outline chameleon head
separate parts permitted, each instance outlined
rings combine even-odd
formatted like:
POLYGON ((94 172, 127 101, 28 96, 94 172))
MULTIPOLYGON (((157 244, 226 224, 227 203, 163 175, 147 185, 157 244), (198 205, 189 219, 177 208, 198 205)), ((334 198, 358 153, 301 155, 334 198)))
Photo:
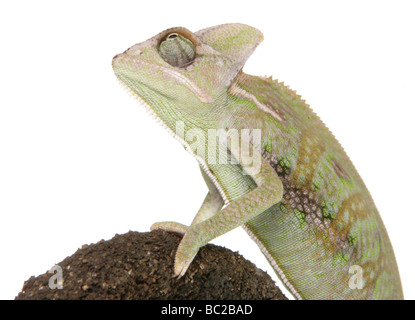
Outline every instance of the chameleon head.
POLYGON ((226 98, 226 92, 229 86, 240 71, 247 59, 264 37, 259 30, 243 24, 225 24, 193 33, 184 28, 174 28, 166 30, 144 42, 135 45, 113 58, 112 66, 117 77, 157 115, 170 129, 174 130, 176 121, 186 119, 190 127, 192 122, 199 124, 215 120, 213 116, 221 104, 226 98))

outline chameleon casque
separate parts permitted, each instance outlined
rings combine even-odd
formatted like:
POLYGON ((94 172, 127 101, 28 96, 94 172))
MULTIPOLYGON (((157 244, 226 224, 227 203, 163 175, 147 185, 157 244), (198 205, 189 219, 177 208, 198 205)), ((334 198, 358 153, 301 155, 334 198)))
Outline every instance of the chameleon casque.
POLYGON ((184 28, 171 28, 144 42, 135 45, 113 58, 112 65, 116 76, 147 108, 150 112, 198 161, 209 191, 199 211, 189 227, 176 222, 156 222, 152 227, 184 234, 176 253, 174 274, 183 276, 200 247, 217 237, 241 225, 257 244, 289 291, 298 299, 402 299, 403 295, 398 268, 387 232, 371 197, 361 178, 340 144, 319 118, 296 93, 276 80, 242 73, 242 67, 264 37, 258 29, 242 24, 224 24, 193 33, 184 28), (213 150, 209 150, 212 129, 222 133, 241 132, 248 129, 248 134, 240 134, 240 145, 248 145, 250 158, 236 144, 218 143, 213 150), (359 273, 361 282, 354 287, 351 278, 359 273), (254 143, 254 130, 260 130, 260 142, 254 143), (248 160, 257 156, 259 165, 255 166, 248 160), (177 133, 179 123, 183 132, 177 133), (192 132, 191 139, 184 132, 192 132))

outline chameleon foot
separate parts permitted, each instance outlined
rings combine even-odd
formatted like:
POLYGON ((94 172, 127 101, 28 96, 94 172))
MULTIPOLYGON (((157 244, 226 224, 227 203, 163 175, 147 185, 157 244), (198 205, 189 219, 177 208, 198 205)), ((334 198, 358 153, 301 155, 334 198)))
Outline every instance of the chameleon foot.
POLYGON ((180 278, 185 274, 188 268, 199 250, 199 246, 193 241, 194 234, 193 232, 191 236, 188 232, 190 228, 187 226, 177 222, 166 221, 168 222, 158 222, 153 224, 150 228, 150 230, 163 230, 169 232, 175 233, 184 236, 177 250, 175 258, 174 271, 174 275, 180 278))
POLYGON ((199 248, 197 248, 196 253, 194 253, 192 257, 187 256, 187 258, 183 258, 182 255, 180 255, 176 254, 175 262, 174 267, 174 276, 181 278, 186 272, 197 253, 199 248))
POLYGON ((175 257, 174 270, 174 275, 179 278, 183 276, 186 272, 196 255, 200 248, 202 243, 200 236, 203 236, 198 232, 197 228, 190 227, 185 234, 178 247, 176 253, 175 257))
POLYGON ((169 232, 175 233, 180 235, 184 235, 188 229, 190 227, 177 222, 167 221, 165 222, 158 222, 153 224, 150 228, 151 231, 160 229, 169 232))

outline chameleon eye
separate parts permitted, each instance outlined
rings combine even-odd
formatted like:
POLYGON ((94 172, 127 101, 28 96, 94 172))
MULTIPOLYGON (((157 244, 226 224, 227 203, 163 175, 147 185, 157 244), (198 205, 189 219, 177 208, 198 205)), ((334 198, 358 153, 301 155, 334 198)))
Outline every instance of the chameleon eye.
POLYGON ((191 64, 195 60, 196 52, 195 47, 192 41, 181 35, 177 33, 171 33, 166 36, 164 40, 160 42, 159 48, 159 52, 161 56, 166 62, 175 67, 183 68, 191 64))

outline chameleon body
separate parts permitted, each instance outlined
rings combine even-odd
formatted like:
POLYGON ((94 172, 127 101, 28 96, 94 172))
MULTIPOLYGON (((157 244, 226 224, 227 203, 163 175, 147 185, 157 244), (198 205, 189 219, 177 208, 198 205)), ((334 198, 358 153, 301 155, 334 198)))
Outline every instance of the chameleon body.
POLYGON ((144 42, 135 45, 113 58, 113 69, 119 79, 187 150, 196 157, 209 190, 205 200, 190 227, 176 222, 164 222, 153 224, 153 229, 160 228, 184 234, 175 256, 175 275, 184 275, 199 248, 214 238, 242 225, 258 245, 288 290, 298 299, 402 299, 403 295, 397 265, 388 235, 370 194, 352 163, 339 143, 318 117, 298 95, 283 84, 269 78, 248 75, 242 72, 242 66, 264 37, 257 29, 241 24, 225 24, 193 33, 184 28, 169 29, 144 42), (239 145, 227 142, 231 140, 230 132, 239 133, 239 145), (216 144, 219 136, 218 132, 224 133, 226 139, 216 144), (260 138, 255 140, 254 130, 259 130, 260 138), (248 146, 248 154, 241 151, 243 145, 248 146), (216 142, 211 144, 212 131, 216 142))

